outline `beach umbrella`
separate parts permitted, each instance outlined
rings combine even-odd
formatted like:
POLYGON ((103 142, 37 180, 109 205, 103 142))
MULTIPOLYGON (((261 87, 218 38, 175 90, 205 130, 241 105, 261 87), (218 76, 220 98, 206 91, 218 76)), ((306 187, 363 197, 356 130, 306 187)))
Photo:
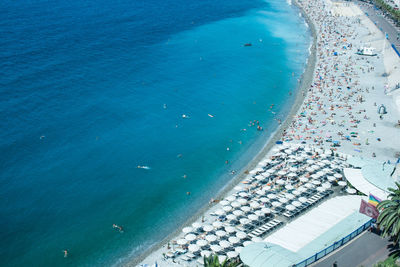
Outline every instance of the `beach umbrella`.
POLYGON ((255 180, 256 179, 260 181, 265 179, 266 178, 262 175, 259 175, 255 176, 255 180))
POLYGON ((254 169, 250 171, 249 172, 250 175, 254 175, 258 172, 254 169))
POLYGON ((266 172, 270 174, 272 174, 276 172, 276 170, 271 168, 272 169, 268 169, 266 172))
POLYGON ((337 173, 335 173, 334 176, 335 177, 338 179, 342 178, 343 176, 341 174, 337 173))
POLYGON ((262 208, 261 211, 262 212, 266 214, 270 214, 271 212, 272 211, 268 208, 262 208))
POLYGON ((318 180, 314 180, 313 179, 312 184, 316 185, 320 185, 322 183, 318 180))
POLYGON ((312 174, 310 177, 313 179, 318 179, 320 176, 317 174, 312 174))
POLYGON ((205 238, 207 241, 212 242, 216 241, 217 240, 217 236, 212 234, 208 235, 206 235, 205 238))
POLYGON ((231 251, 227 252, 227 257, 232 259, 237 257, 238 256, 238 252, 234 251, 231 251))
POLYGON ((194 244, 190 244, 188 248, 189 251, 191 252, 195 252, 199 251, 200 248, 198 248, 200 247, 194 244))
POLYGON ((226 249, 224 248, 227 248, 231 246, 231 243, 225 240, 223 240, 219 242, 219 244, 222 248, 226 249))
POLYGON ((260 198, 260 201, 263 203, 268 203, 269 201, 269 199, 265 197, 260 198))
POLYGON ((333 176, 329 176, 327 177, 328 181, 332 182, 336 180, 337 179, 333 176))
POLYGON ((234 189, 235 191, 239 191, 243 190, 242 186, 238 185, 239 186, 235 186, 234 189))
POLYGON ((241 204, 239 202, 235 201, 231 203, 231 206, 235 208, 237 208, 241 206, 241 204))
POLYGON ((230 204, 231 203, 227 200, 223 200, 219 203, 223 206, 225 206, 230 204))
POLYGON ((276 199, 277 197, 277 195, 275 194, 269 194, 266 196, 270 199, 276 199))
POLYGON ((293 190, 291 193, 296 196, 300 195, 301 193, 301 192, 297 190, 293 190))
POLYGON ((260 217, 264 216, 266 214, 260 210, 257 210, 253 213, 260 217))
POLYGON ((298 168, 293 166, 289 168, 289 171, 293 173, 298 171, 298 168))
POLYGON ((180 239, 176 241, 178 245, 184 245, 188 243, 188 240, 184 239, 180 239))
POLYGON ((331 188, 331 184, 329 183, 323 183, 322 186, 327 189, 331 188))
POLYGON ((254 201, 253 200, 250 204, 250 207, 255 209, 260 207, 260 204, 258 202, 254 201))
POLYGON ((236 197, 232 195, 229 196, 225 199, 231 202, 235 201, 236 199, 236 197))
POLYGON ((284 187, 288 190, 291 190, 295 188, 290 184, 288 184, 284 187))
POLYGON ((296 189, 302 193, 307 191, 308 190, 305 186, 301 186, 296 189))
POLYGON ((218 221, 214 221, 212 224, 215 229, 217 229, 223 226, 222 222, 218 221))
POLYGON ((264 190, 259 190, 255 192, 257 193, 255 194, 261 195, 265 195, 266 191, 264 190))
POLYGON ((292 179, 298 176, 297 175, 297 174, 293 172, 292 172, 287 175, 287 176, 292 179))
POLYGON ((206 233, 207 232, 213 231, 214 227, 212 225, 208 224, 204 225, 203 224, 203 229, 206 233))
POLYGON ((301 197, 297 200, 302 203, 306 203, 308 201, 305 197, 301 197))
POLYGON ((306 162, 308 163, 306 164, 313 164, 314 162, 314 160, 310 159, 309 158, 306 162))
POLYGON ((212 251, 206 250, 202 251, 201 250, 200 255, 203 257, 209 257, 212 253, 212 251))
POLYGON ((243 247, 241 246, 235 248, 235 252, 240 253, 242 251, 243 247))
POLYGON ((284 170, 280 170, 277 174, 281 176, 285 175, 287 172, 284 170))
POLYGON ((234 236, 232 236, 228 238, 228 241, 232 244, 236 244, 240 243, 240 239, 234 236))
POLYGON ((346 186, 347 185, 346 181, 339 181, 338 184, 340 186, 346 186))
POLYGON ((200 247, 203 247, 209 244, 208 243, 206 240, 202 239, 200 241, 199 239, 196 243, 196 245, 200 247))
POLYGON ((187 234, 185 237, 186 240, 191 241, 195 240, 196 239, 196 235, 192 234, 187 234))
POLYGON ((304 177, 300 177, 299 181, 300 180, 302 182, 307 182, 308 180, 308 178, 304 177))
POLYGON ((231 226, 225 226, 224 228, 226 232, 230 234, 236 232, 236 228, 231 226))
POLYGON ((228 212, 232 210, 232 207, 230 206, 224 206, 223 209, 225 212, 228 212))
POLYGON ((286 193, 285 196, 287 199, 291 200, 295 198, 295 196, 294 195, 290 193, 286 193))
POLYGON ((210 248, 211 250, 218 253, 218 252, 222 251, 222 248, 218 245, 211 245, 210 248))
POLYGON ((225 214, 225 211, 223 209, 219 209, 214 212, 215 214, 220 216, 225 214))
POLYGON ((243 206, 242 205, 241 210, 245 212, 248 212, 252 209, 248 206, 243 206))
POLYGON ((247 203, 247 200, 243 198, 241 198, 237 200, 241 205, 242 203, 242 205, 247 203))
POLYGON ((324 192, 326 189, 324 187, 320 186, 321 187, 317 187, 316 190, 319 192, 324 192))
POLYGON ((320 177, 326 174, 327 173, 323 170, 321 170, 317 172, 317 176, 318 174, 319 176, 320 177))
POLYGON ((227 220, 231 220, 229 221, 234 220, 237 218, 234 214, 230 214, 226 216, 227 220))
POLYGON ((240 223, 244 225, 247 224, 251 223, 250 222, 250 220, 246 218, 243 218, 239 220, 240 223))
POLYGON ((272 206, 277 207, 281 206, 283 204, 281 202, 275 201, 273 203, 272 201, 272 206))
POLYGON ((240 191, 239 196, 244 198, 249 196, 249 194, 245 192, 241 192, 240 191))
POLYGON ((182 230, 182 232, 186 234, 187 233, 193 232, 193 228, 191 227, 184 227, 182 230))
POLYGON ((297 208, 293 205, 289 204, 288 206, 287 204, 285 208, 290 211, 292 211, 296 209, 297 208))
POLYGON ((285 181, 281 179, 280 179, 276 181, 276 184, 282 185, 285 184, 285 181))
POLYGON ((355 194, 356 192, 356 190, 352 188, 349 188, 349 186, 346 190, 347 193, 351 194, 355 194))
POLYGON ((218 255, 218 260, 220 263, 224 262, 227 258, 227 256, 223 255, 218 255))
POLYGON ((267 178, 271 175, 267 172, 263 172, 265 173, 259 174, 265 178, 267 178))
POLYGON ((256 172, 262 172, 265 170, 262 168, 258 167, 254 169, 256 172))
POLYGON ((258 216, 254 214, 250 214, 248 217, 249 219, 253 221, 256 221, 260 218, 258 216))
POLYGON ((280 199, 279 197, 279 202, 283 203, 287 203, 288 201, 289 200, 283 197, 281 197, 280 199))
POLYGON ((293 201, 291 204, 296 207, 298 207, 302 206, 302 203, 298 201, 293 201))
POLYGON ((237 231, 235 236, 240 239, 243 239, 247 237, 247 234, 245 232, 239 231, 237 231))
POLYGON ((219 237, 223 237, 227 235, 227 233, 226 232, 222 230, 219 230, 214 233, 219 237))
POLYGON ((241 216, 245 213, 241 210, 236 210, 232 212, 234 213, 233 214, 237 216, 241 216))
POLYGON ((200 229, 202 226, 202 224, 198 222, 194 222, 192 225, 193 229, 200 229))
POLYGON ((308 183, 304 185, 306 186, 304 187, 310 188, 314 188, 314 185, 312 183, 308 183))
POLYGON ((269 185, 265 185, 263 188, 263 190, 270 190, 271 188, 271 186, 269 185))
POLYGON ((264 240, 262 238, 255 236, 257 237, 254 237, 250 240, 253 242, 261 242, 264 240))

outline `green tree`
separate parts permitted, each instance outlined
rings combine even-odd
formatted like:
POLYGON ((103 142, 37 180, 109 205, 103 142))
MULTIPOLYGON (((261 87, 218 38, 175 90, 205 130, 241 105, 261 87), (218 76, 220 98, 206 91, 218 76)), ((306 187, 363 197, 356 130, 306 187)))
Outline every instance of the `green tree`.
POLYGON ((375 267, 398 267, 400 266, 396 264, 396 262, 395 258, 391 257, 388 258, 384 261, 378 262, 378 263, 373 266, 375 267))
POLYGON ((383 236, 392 238, 395 245, 397 245, 399 241, 400 223, 400 183, 396 183, 397 188, 389 188, 390 193, 387 200, 382 201, 378 204, 377 208, 380 212, 378 219, 378 223, 381 229, 383 229, 383 236))
POLYGON ((209 257, 205 257, 204 255, 204 266, 207 267, 235 267, 239 265, 239 263, 231 260, 232 259, 225 259, 224 262, 220 263, 217 255, 210 255, 209 257))

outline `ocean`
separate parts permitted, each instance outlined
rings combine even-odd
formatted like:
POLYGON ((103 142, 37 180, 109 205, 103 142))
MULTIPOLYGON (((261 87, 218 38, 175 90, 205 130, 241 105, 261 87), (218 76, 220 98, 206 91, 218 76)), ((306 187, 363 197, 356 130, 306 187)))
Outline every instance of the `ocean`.
POLYGON ((298 81, 305 67, 311 40, 310 33, 298 11, 283 0, 232 0, 210 1, 176 0, 58 1, 15 1, 5 0, 0 2, 0 189, 0 266, 102 266, 123 265, 158 243, 200 209, 228 183, 255 155, 278 127, 278 119, 284 119, 294 102, 298 81), (112 228, 113 223, 123 226, 125 232, 121 233, 112 228), (65 248, 70 252, 67 258, 62 255, 65 248), (258 132, 257 123, 264 129, 258 132))

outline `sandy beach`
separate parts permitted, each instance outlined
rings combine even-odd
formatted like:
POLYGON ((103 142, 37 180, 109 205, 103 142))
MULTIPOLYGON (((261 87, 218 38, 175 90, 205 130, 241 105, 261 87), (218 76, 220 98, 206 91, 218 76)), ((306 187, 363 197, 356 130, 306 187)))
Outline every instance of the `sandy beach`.
MULTIPOLYGON (((192 228, 201 228, 210 224, 214 230, 229 228, 227 222, 218 218, 232 211, 226 208, 225 213, 219 211, 240 198, 244 198, 252 209, 259 211, 257 215, 268 218, 269 213, 261 208, 251 206, 251 202, 264 203, 263 208, 273 208, 269 203, 262 202, 262 195, 255 198, 244 195, 280 188, 280 194, 292 194, 279 185, 283 175, 277 175, 267 183, 261 182, 262 174, 272 170, 270 174, 288 169, 291 165, 275 160, 278 153, 282 154, 283 149, 289 149, 288 155, 306 155, 307 149, 315 153, 311 162, 301 164, 301 174, 308 178, 306 169, 328 158, 337 165, 337 170, 324 168, 320 170, 331 175, 340 173, 339 169, 347 165, 343 160, 351 155, 392 164, 400 157, 400 137, 400 89, 395 89, 400 81, 400 61, 383 34, 360 9, 356 4, 347 2, 333 2, 329 0, 313 0, 294 3, 300 7, 314 37, 314 40, 306 69, 299 84, 298 96, 287 119, 268 141, 262 150, 221 192, 215 199, 223 201, 211 203, 195 214, 190 221, 173 233, 146 255, 127 265, 132 266, 157 263, 161 266, 198 266, 200 262, 187 260, 186 256, 175 256, 175 252, 187 250, 187 246, 195 241, 204 240, 204 244, 216 242, 206 239, 206 230, 198 231, 192 228), (375 47, 376 56, 368 56, 355 54, 361 47, 375 47), (192 241, 188 235, 193 231, 197 232, 192 241), (280 140, 286 146, 274 145, 280 140), (246 185, 246 194, 239 195, 246 185)), ((294 183, 294 191, 309 182, 305 181, 294 183)), ((243 226, 241 222, 233 231, 242 232, 243 226)), ((244 243, 237 247, 230 255, 234 255, 244 243)), ((223 237, 221 232, 221 240, 229 240, 223 237)), ((283 186, 288 185, 288 178, 283 186)))

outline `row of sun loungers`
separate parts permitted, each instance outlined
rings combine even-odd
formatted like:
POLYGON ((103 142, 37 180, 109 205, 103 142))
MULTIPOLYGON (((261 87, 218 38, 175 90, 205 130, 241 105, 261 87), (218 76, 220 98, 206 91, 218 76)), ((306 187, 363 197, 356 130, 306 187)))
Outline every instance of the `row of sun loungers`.
POLYGON ((250 237, 260 237, 274 230, 278 227, 283 224, 283 222, 277 219, 274 219, 272 220, 266 224, 256 229, 250 233, 249 234, 250 237))

